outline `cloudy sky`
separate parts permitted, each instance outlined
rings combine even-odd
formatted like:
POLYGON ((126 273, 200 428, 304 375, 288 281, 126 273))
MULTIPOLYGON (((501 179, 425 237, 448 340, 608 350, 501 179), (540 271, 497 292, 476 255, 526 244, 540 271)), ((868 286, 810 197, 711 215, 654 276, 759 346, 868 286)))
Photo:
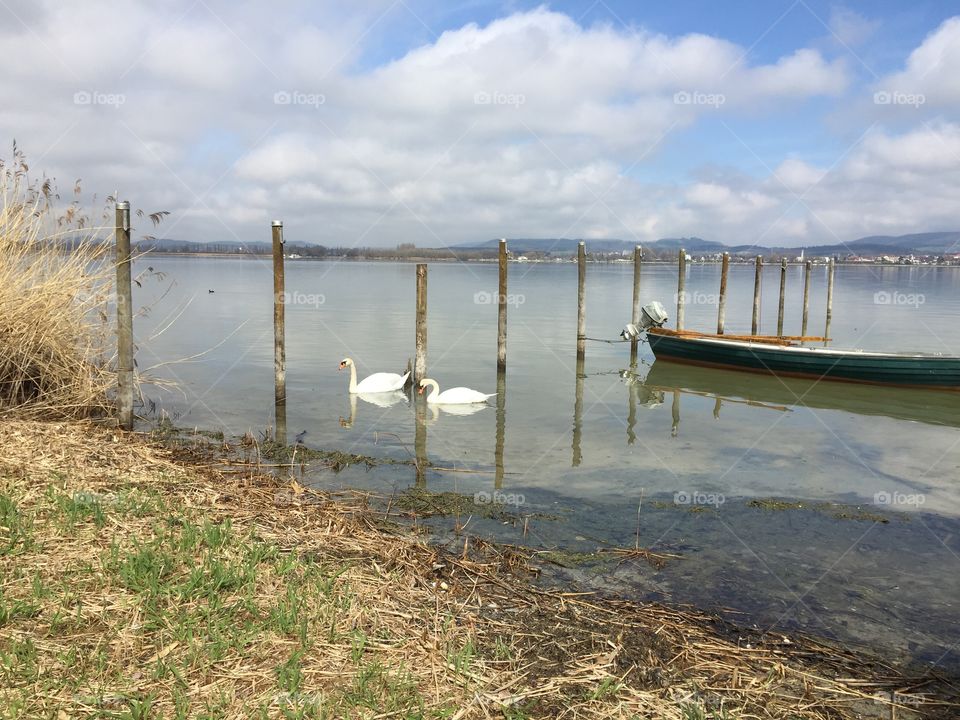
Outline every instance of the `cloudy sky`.
POLYGON ((6 158, 13 139, 27 153, 32 172, 56 177, 62 189, 81 178, 86 193, 119 193, 143 209, 172 211, 160 234, 181 239, 241 242, 269 238, 270 219, 284 219, 288 239, 333 245, 446 245, 498 237, 619 238, 637 242, 692 235, 729 243, 810 244, 846 241, 862 235, 960 229, 960 12, 955 2, 851 2, 845 5, 813 0, 719 3, 712 0, 567 2, 378 0, 339 2, 172 0, 65 3, 39 0, 0 0, 0 39, 7 61, 1 78, 0 133, 6 158))

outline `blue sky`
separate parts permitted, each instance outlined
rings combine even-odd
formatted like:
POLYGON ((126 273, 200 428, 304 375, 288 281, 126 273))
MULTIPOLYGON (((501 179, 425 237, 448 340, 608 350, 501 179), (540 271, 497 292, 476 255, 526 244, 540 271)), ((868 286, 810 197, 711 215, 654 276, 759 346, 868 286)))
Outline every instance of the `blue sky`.
POLYGON ((614 237, 641 242, 690 234, 727 242, 828 244, 862 236, 960 228, 954 190, 960 178, 960 9, 949 3, 709 2, 428 2, 417 0, 265 3, 221 0, 68 4, 10 0, 0 7, 0 44, 17 62, 0 79, 0 134, 19 141, 38 170, 104 195, 118 188, 139 206, 170 210, 169 236, 243 241, 260 238, 271 218, 283 217, 305 240, 339 245, 450 244, 494 237, 614 237))

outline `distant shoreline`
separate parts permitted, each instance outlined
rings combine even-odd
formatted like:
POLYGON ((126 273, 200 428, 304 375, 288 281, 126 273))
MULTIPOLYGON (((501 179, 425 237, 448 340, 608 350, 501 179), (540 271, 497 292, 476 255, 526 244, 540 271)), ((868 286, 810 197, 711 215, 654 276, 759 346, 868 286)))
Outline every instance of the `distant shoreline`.
MULTIPOLYGON (((414 256, 401 258, 368 256, 358 257, 349 257, 338 255, 320 257, 301 256, 295 257, 285 256, 286 260, 314 262, 318 261, 357 262, 428 263, 466 263, 497 264, 497 258, 459 258, 443 257, 439 258, 414 256)), ((139 254, 140 259, 148 256, 171 257, 225 258, 270 259, 271 254, 241 253, 194 252, 175 252, 155 250, 149 250, 139 254)), ((867 261, 853 261, 837 259, 835 265, 862 267, 913 267, 936 268, 960 268, 960 264, 939 263, 898 263, 867 261)), ((565 257, 543 260, 510 260, 510 264, 533 265, 545 265, 576 264, 576 257, 565 257)), ((605 264, 632 265, 632 259, 595 259, 587 258, 587 262, 593 264, 605 264)), ((677 260, 643 259, 643 265, 675 265, 677 260)), ((690 259, 687 264, 696 265, 721 265, 721 260, 706 259, 702 261, 698 259, 690 259)), ((756 260, 752 257, 740 259, 731 255, 730 262, 735 265, 753 265, 756 260)), ((807 261, 788 260, 787 266, 803 266, 807 261)), ((809 260, 816 267, 829 265, 821 260, 809 260)), ((768 265, 779 264, 771 260, 764 263, 768 265)))

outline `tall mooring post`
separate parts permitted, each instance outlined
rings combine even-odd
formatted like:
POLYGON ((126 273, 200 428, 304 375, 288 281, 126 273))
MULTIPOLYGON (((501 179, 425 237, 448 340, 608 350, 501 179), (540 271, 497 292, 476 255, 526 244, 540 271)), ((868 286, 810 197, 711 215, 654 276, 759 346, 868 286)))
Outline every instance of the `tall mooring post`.
POLYGON ((827 291, 826 316, 824 336, 825 342, 829 341, 831 328, 833 309, 834 282, 835 272, 835 261, 832 256, 829 261, 827 291))
POLYGON ((806 261, 804 269, 804 284, 803 297, 802 318, 801 337, 807 337, 809 309, 809 304, 811 271, 812 261, 806 261))
POLYGON ((722 257, 721 274, 719 295, 718 308, 718 313, 717 334, 724 334, 728 273, 729 271, 729 253, 724 252, 722 257))
POLYGON ((585 286, 586 262, 585 243, 581 240, 578 245, 578 303, 577 336, 577 351, 578 355, 582 355, 585 351, 585 286))
POLYGON ((678 264, 678 280, 676 330, 682 330, 685 322, 685 302, 686 298, 685 289, 686 261, 686 253, 684 248, 679 249, 678 264))
POLYGON ((762 279, 762 266, 763 264, 762 257, 758 255, 756 258, 755 283, 753 305, 752 326, 751 335, 757 335, 759 331, 762 279))
POLYGON ((416 345, 413 377, 415 390, 419 386, 419 382, 426 377, 427 337, 427 264, 416 264, 416 325, 415 330, 416 334, 415 341, 416 345))
MULTIPOLYGON (((634 253, 633 290, 632 303, 632 309, 631 322, 636 326, 640 323, 641 301, 640 291, 641 289, 641 279, 642 249, 640 245, 636 245, 634 253)), ((638 339, 631 340, 630 366, 635 367, 637 363, 638 339)))
POLYGON ((123 430, 132 430, 134 425, 134 368, 133 333, 130 227, 130 204, 126 201, 116 202, 115 213, 118 340, 118 423, 123 430))
POLYGON ((286 413, 285 364, 285 284, 283 242, 283 222, 275 219, 272 223, 272 247, 274 290, 274 358, 275 380, 275 441, 287 445, 286 413))
POLYGON ((507 244, 506 239, 501 239, 499 243, 499 254, 498 258, 499 270, 498 297, 498 330, 497 363, 498 370, 504 369, 506 365, 507 321, 507 283, 508 263, 507 244))
POLYGON ((785 301, 785 293, 788 267, 786 258, 781 258, 780 286, 778 308, 777 336, 782 338, 784 323, 785 301))

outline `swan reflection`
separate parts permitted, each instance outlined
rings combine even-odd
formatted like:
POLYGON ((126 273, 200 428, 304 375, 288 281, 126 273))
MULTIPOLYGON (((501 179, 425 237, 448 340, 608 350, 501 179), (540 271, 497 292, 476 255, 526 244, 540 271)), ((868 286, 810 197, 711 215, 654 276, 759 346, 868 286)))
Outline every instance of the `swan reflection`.
POLYGON ((349 418, 340 417, 340 425, 345 428, 351 428, 356 421, 357 411, 357 399, 359 398, 365 402, 380 408, 388 408, 408 400, 406 394, 399 390, 390 392, 370 393, 358 393, 349 395, 350 407, 350 414, 349 418))

